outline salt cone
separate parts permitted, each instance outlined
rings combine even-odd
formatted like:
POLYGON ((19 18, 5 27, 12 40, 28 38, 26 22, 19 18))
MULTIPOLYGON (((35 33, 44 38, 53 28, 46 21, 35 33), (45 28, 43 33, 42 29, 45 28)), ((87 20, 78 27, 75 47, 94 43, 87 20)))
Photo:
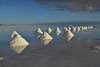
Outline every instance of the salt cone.
POLYGON ((81 30, 84 30, 84 27, 82 25, 81 30))
POLYGON ((9 44, 10 48, 18 54, 22 52, 29 44, 27 41, 18 34, 13 34, 14 36, 12 40, 11 40, 9 44))
POLYGON ((86 28, 90 29, 93 29, 93 26, 89 26, 86 28))
POLYGON ((74 33, 76 30, 76 28, 72 27, 72 32, 74 33))
POLYGON ((35 34, 34 32, 35 36, 37 36, 38 39, 43 33, 39 27, 35 32, 35 34))
POLYGON ((67 31, 62 35, 68 40, 66 41, 70 41, 74 36, 74 35, 71 31, 67 30, 69 31, 67 31))
POLYGON ((57 36, 61 33, 60 29, 57 27, 54 32, 57 36))
POLYGON ((87 30, 87 27, 85 26, 84 25, 83 30, 87 30))
POLYGON ((86 25, 85 30, 87 30, 88 29, 86 25))
POLYGON ((89 25, 87 28, 90 29, 89 25))
POLYGON ((77 28, 76 25, 74 28, 78 29, 77 28))
POLYGON ((69 28, 68 26, 68 30, 71 30, 70 26, 69 28))
POLYGON ((50 34, 52 32, 51 28, 48 28, 46 31, 50 34))
POLYGON ((63 29, 64 33, 65 32, 68 30, 65 26, 63 29))
POLYGON ((80 31, 80 27, 78 25, 77 29, 78 33, 80 31))
POLYGON ((47 45, 53 38, 46 32, 44 32, 40 37, 40 41, 45 45, 47 45))

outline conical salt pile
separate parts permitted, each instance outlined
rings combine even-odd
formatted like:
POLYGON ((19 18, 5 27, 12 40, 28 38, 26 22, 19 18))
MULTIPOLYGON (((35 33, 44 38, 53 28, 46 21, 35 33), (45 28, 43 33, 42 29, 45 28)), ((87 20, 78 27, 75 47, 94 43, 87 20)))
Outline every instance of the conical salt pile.
POLYGON ((53 38, 46 32, 44 32, 40 37, 40 41, 45 45, 47 45, 53 38))
POLYGON ((88 29, 86 25, 85 30, 87 30, 88 29))
POLYGON ((72 27, 72 32, 74 33, 76 30, 76 28, 72 27))
POLYGON ((57 27, 54 32, 57 36, 61 33, 60 29, 57 27))
POLYGON ((35 32, 35 34, 34 32, 35 36, 37 36, 38 39, 43 33, 39 27, 35 32))
POLYGON ((90 29, 93 29, 93 26, 89 26, 86 28, 90 29))
POLYGON ((82 32, 84 29, 83 25, 81 28, 82 32))
POLYGON ((69 28, 68 26, 68 30, 71 30, 70 26, 69 28))
MULTIPOLYGON (((13 33, 13 35, 12 33, 13 37, 9 44, 10 48, 18 54, 22 52, 29 44, 27 41, 18 34, 14 33, 16 34, 13 33)), ((16 32, 15 30, 14 32, 16 32)))
POLYGON ((77 29, 78 33, 80 31, 80 27, 78 25, 77 29))
POLYGON ((50 34, 52 32, 51 28, 48 28, 46 31, 50 34))
POLYGON ((74 28, 77 29, 76 25, 74 28))
POLYGON ((70 30, 66 31, 63 35, 67 40, 68 41, 72 39, 73 36, 74 38, 74 34, 70 31, 68 31, 70 30))
POLYGON ((89 29, 90 29, 90 26, 86 27, 89 29))
POLYGON ((65 32, 68 30, 65 26, 63 29, 64 33, 65 32))
POLYGON ((14 35, 19 35, 21 37, 16 31, 13 31, 11 35, 10 36, 11 40, 12 39, 16 36, 14 35))
POLYGON ((95 27, 91 26, 91 30, 92 29, 95 27))
POLYGON ((79 26, 81 30, 81 28, 83 26, 79 26))
POLYGON ((87 27, 85 26, 84 25, 83 30, 87 30, 87 27))

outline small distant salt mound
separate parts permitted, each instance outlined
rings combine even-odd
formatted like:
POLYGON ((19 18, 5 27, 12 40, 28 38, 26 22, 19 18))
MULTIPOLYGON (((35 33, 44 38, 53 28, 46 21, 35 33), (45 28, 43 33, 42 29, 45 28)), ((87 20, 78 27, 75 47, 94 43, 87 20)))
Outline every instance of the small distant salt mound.
POLYGON ((52 32, 51 28, 48 28, 46 31, 50 34, 52 32))
POLYGON ((0 60, 3 60, 4 58, 5 57, 0 57, 0 60))
POLYGON ((86 28, 90 29, 93 29, 93 26, 89 26, 86 28))
POLYGON ((86 26, 83 26, 82 25, 81 30, 85 30, 90 29, 86 26))
POLYGON ((65 32, 68 30, 65 26, 63 29, 64 33, 65 32))
POLYGON ((76 28, 72 27, 72 32, 74 33, 76 30, 76 28))
POLYGON ((93 49, 97 51, 100 51, 100 46, 94 46, 93 49))
POLYGON ((57 36, 61 33, 60 29, 57 27, 54 32, 57 36))
POLYGON ((18 34, 14 33, 16 34, 13 34, 14 37, 12 39, 9 44, 10 48, 18 54, 22 52, 29 44, 27 41, 18 34))
POLYGON ((81 26, 81 30, 83 31, 83 26, 81 26))
POLYGON ((35 36, 37 36, 38 39, 43 33, 39 27, 35 32, 35 34, 34 32, 35 36))
POLYGON ((85 26, 86 30, 88 29, 87 25, 86 28, 85 26))
POLYGON ((71 27, 68 27, 68 30, 71 30, 71 27))
POLYGON ((70 31, 68 31, 70 30, 66 31, 63 35, 67 40, 68 41, 72 39, 73 36, 74 38, 74 34, 70 31))
POLYGON ((90 26, 86 27, 89 29, 90 29, 90 26))
POLYGON ((74 28, 78 29, 77 28, 76 25, 74 28))
POLYGON ((82 31, 86 29, 85 28, 83 25, 81 28, 82 31))
POLYGON ((85 25, 84 30, 87 30, 87 27, 85 25))
POLYGON ((47 45, 53 38, 46 32, 44 32, 40 37, 40 41, 45 45, 47 45))
POLYGON ((78 33, 80 31, 80 27, 78 25, 77 29, 78 33))
POLYGON ((92 29, 95 27, 91 26, 92 29))

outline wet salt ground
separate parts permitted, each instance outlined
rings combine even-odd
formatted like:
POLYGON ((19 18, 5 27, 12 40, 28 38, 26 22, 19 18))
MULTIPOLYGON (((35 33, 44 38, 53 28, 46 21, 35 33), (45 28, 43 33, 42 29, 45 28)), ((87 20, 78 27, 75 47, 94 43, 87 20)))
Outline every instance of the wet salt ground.
POLYGON ((54 42, 49 44, 46 46, 40 45, 42 46, 40 46, 36 49, 27 51, 20 54, 19 55, 15 54, 6 59, 5 59, 1 61, 0 62, 0 67, 99 67, 100 63, 99 65, 100 59, 100 53, 93 52, 91 49, 88 48, 91 46, 98 45, 100 42, 96 40, 91 39, 88 43, 89 38, 88 40, 88 38, 79 40, 77 38, 77 41, 74 37, 73 40, 70 42, 69 43, 62 39, 58 40, 60 39, 55 40, 54 42))

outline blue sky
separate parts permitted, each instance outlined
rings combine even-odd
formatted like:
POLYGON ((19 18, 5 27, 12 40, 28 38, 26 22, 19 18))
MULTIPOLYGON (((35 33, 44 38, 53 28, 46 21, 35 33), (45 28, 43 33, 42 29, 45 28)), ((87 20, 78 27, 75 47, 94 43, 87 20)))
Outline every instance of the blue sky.
POLYGON ((62 11, 60 10, 52 10, 50 9, 55 7, 54 6, 42 5, 40 5, 32 0, 28 0, 30 1, 26 0, 27 1, 22 0, 12 0, 8 2, 8 0, 1 0, 0 3, 0 23, 7 24, 25 24, 40 23, 52 23, 63 22, 67 22, 65 23, 69 22, 73 22, 77 21, 75 22, 79 21, 79 22, 83 21, 87 21, 92 22, 90 21, 94 22, 92 21, 98 21, 99 23, 100 19, 100 12, 75 12, 67 10, 62 11))

